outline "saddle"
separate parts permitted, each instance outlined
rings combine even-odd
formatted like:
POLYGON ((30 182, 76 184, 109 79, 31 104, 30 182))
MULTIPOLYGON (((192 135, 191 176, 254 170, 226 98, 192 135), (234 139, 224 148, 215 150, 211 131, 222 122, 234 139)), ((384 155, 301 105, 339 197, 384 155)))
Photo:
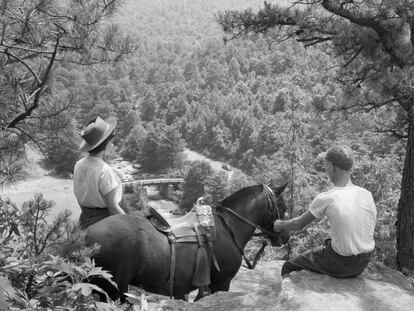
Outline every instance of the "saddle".
POLYGON ((172 297, 176 258, 175 253, 175 243, 198 243, 198 248, 196 255, 196 264, 192 280, 192 285, 200 288, 208 286, 211 282, 210 278, 211 264, 212 260, 218 272, 220 270, 216 258, 213 251, 212 244, 216 239, 216 231, 213 212, 211 206, 201 204, 202 198, 199 198, 193 208, 185 215, 179 218, 167 219, 162 216, 158 211, 151 207, 149 209, 150 214, 148 218, 152 225, 159 231, 166 235, 169 241, 171 258, 169 284, 170 297, 172 297))

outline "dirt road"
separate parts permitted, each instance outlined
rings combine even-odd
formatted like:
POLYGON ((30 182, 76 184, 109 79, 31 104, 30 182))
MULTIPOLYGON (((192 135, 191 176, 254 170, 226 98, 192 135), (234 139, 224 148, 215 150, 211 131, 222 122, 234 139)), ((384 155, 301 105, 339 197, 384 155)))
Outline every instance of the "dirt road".
POLYGON ((55 201, 48 218, 52 219, 60 213, 68 209, 72 212, 72 216, 74 219, 78 219, 80 214, 80 210, 73 192, 73 183, 72 179, 64 179, 51 176, 52 170, 45 169, 42 165, 44 158, 40 153, 28 147, 27 152, 28 163, 26 171, 28 175, 26 180, 19 181, 14 185, 10 185, 1 191, 0 190, 0 195, 3 199, 7 197, 20 206, 25 202, 33 198, 35 193, 43 193, 45 200, 55 201))
MULTIPOLYGON (((222 162, 213 160, 197 152, 187 149, 184 152, 187 159, 187 160, 192 161, 200 160, 207 161, 211 166, 213 170, 217 172, 220 171, 224 171, 222 167, 224 163, 222 162)), ((234 171, 234 168, 232 171, 227 171, 228 175, 229 179, 234 171)))

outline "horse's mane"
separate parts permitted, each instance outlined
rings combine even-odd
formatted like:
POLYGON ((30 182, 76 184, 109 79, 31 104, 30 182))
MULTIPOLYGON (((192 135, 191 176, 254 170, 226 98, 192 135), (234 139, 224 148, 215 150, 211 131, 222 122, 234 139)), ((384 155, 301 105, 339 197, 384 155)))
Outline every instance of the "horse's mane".
POLYGON ((256 185, 250 186, 243 188, 232 194, 228 197, 221 201, 221 205, 223 206, 230 207, 234 205, 239 205, 239 204, 247 202, 251 197, 255 196, 263 191, 263 185, 259 184, 261 185, 256 185))

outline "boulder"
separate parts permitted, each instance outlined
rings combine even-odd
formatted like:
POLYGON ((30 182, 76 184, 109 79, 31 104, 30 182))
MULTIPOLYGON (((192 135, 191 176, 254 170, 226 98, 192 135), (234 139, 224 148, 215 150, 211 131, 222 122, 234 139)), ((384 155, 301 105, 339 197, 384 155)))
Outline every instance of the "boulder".
POLYGON ((280 272, 284 261, 261 261, 253 271, 242 267, 233 281, 229 292, 219 292, 209 296, 197 302, 175 301, 164 299, 149 303, 149 310, 181 310, 198 311, 212 310, 216 311, 225 310, 254 310, 313 311, 320 310, 331 311, 414 311, 414 281, 395 270, 378 263, 371 263, 363 274, 355 278, 345 279, 339 279, 306 271, 293 272, 289 278, 281 279, 280 272))
POLYGON ((290 278, 283 279, 279 296, 279 304, 281 310, 316 311, 316 310, 337 311, 341 310, 352 311, 405 311, 414 310, 414 289, 412 281, 399 272, 378 263, 371 263, 366 271, 360 276, 356 278, 346 279, 338 279, 306 271, 294 273, 290 278))

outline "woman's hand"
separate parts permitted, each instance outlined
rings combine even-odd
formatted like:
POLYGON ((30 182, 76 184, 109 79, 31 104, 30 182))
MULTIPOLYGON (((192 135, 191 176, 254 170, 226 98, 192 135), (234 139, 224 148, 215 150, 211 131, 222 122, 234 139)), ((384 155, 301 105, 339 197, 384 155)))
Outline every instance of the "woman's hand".
POLYGON ((105 201, 109 210, 111 214, 115 215, 116 214, 125 214, 125 213, 120 206, 116 199, 116 194, 117 190, 115 187, 112 191, 105 195, 104 196, 105 201))

